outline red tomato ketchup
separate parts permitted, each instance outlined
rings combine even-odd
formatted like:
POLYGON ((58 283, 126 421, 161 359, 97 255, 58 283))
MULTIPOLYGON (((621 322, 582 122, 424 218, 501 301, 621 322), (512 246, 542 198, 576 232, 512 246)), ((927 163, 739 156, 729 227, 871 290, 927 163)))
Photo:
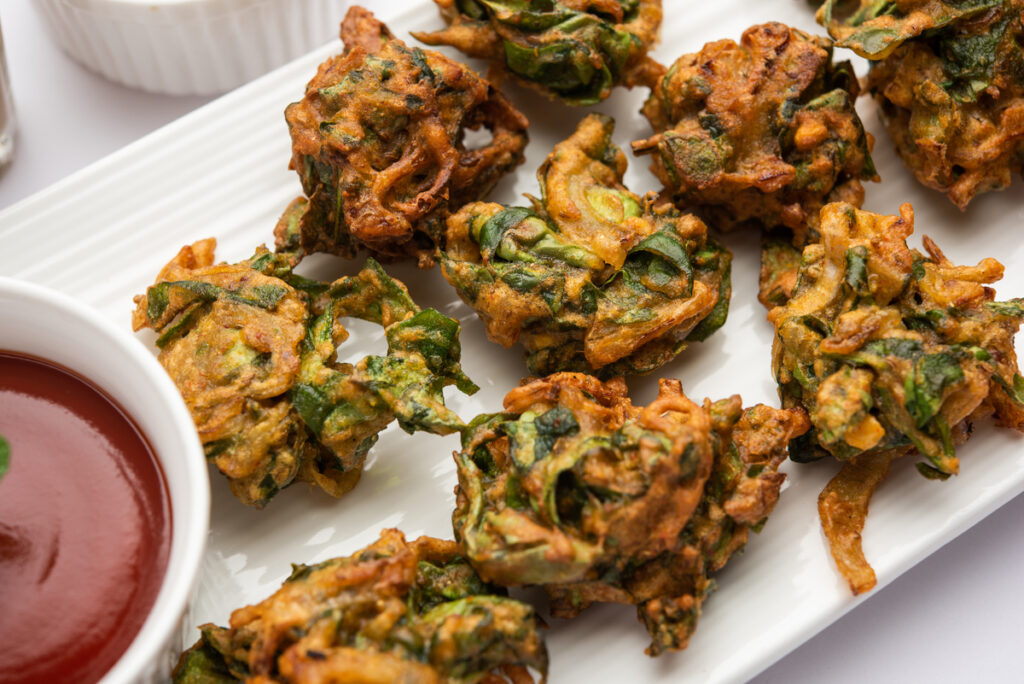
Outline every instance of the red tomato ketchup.
POLYGON ((10 469, 0 480, 0 644, 0 683, 96 682, 117 662, 142 626, 160 588, 166 568, 171 539, 170 504, 163 476, 150 445, 129 416, 112 400, 86 380, 56 364, 0 350, 0 432, 10 445, 10 469))

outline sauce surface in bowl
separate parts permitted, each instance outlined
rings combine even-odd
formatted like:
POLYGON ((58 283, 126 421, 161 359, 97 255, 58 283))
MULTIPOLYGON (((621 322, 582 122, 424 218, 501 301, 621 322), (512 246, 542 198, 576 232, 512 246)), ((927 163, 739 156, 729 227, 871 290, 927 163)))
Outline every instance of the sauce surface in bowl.
POLYGON ((164 478, 150 445, 129 416, 101 390, 67 369, 28 356, 0 351, 0 433, 9 444, 9 470, 0 480, 0 642, 0 684, 39 682, 97 682, 126 650, 144 622, 160 588, 167 565, 171 539, 170 506, 164 478))

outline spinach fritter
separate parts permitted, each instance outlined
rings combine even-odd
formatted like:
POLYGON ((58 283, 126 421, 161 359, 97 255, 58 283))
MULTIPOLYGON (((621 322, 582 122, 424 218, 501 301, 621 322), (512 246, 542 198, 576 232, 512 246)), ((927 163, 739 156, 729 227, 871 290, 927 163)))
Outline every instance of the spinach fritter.
POLYGON ((833 63, 831 42, 777 23, 755 26, 744 32, 740 45, 728 39, 709 43, 700 52, 680 57, 656 86, 642 110, 656 132, 653 137, 633 143, 634 152, 653 155, 652 169, 679 206, 696 211, 713 225, 725 229, 750 220, 769 229, 780 225, 792 230, 797 247, 814 240, 818 211, 827 202, 841 200, 859 205, 863 199, 861 180, 877 177, 870 156, 871 143, 854 108, 859 86, 848 62, 833 63))
POLYGON ((436 242, 441 241, 445 216, 462 205, 483 198, 503 175, 522 162, 528 121, 492 86, 466 67, 436 52, 408 47, 365 9, 353 5, 340 28, 345 52, 324 62, 306 88, 305 98, 287 107, 285 114, 293 144, 292 165, 298 172, 310 204, 300 223, 301 246, 308 252, 325 251, 351 258, 362 248, 386 260, 417 256, 423 266, 431 265, 436 242), (481 147, 466 149, 465 131, 488 129, 493 138, 481 147))
POLYGON ((133 328, 151 328, 158 332, 159 359, 183 395, 208 457, 229 480, 232 492, 243 502, 260 508, 283 488, 296 481, 308 481, 336 497, 353 488, 360 476, 366 455, 380 431, 395 419, 405 431, 424 430, 438 434, 449 434, 464 425, 443 403, 442 388, 450 383, 471 394, 476 388, 460 370, 459 324, 434 310, 417 308, 403 285, 389 277, 373 259, 356 276, 347 276, 327 285, 293 274, 294 256, 259 249, 253 257, 238 264, 214 264, 215 240, 207 239, 186 247, 163 269, 145 295, 136 297, 133 328), (387 334, 387 356, 368 356, 355 365, 336 362, 336 348, 348 335, 341 321, 348 316, 380 324, 387 334))
POLYGON ((358 684, 404 682, 420 684, 533 683, 528 667, 546 677, 548 659, 535 614, 531 606, 506 597, 504 590, 484 583, 458 554, 455 543, 422 536, 408 544, 399 530, 385 529, 379 540, 350 556, 330 560, 311 566, 297 564, 278 592, 257 604, 234 611, 228 629, 211 624, 201 626, 201 639, 181 657, 172 677, 175 684, 225 684, 236 681, 265 684, 293 684, 323 682, 358 684))
POLYGON ((817 21, 828 29, 837 46, 852 49, 859 55, 870 60, 884 59, 906 41, 927 33, 933 35, 951 24, 976 17, 1004 4, 1004 0, 825 0, 817 14, 817 21))
POLYGON ((1024 319, 1024 299, 994 302, 994 291, 986 286, 1002 277, 1003 267, 994 259, 983 259, 976 267, 954 266, 928 238, 924 239, 927 256, 907 247, 906 240, 913 230, 913 211, 909 205, 901 206, 901 216, 884 217, 838 203, 823 209, 821 225, 822 242, 805 248, 795 295, 788 303, 768 314, 777 331, 773 349, 773 367, 785 406, 802 406, 809 412, 813 428, 795 449, 794 458, 809 460, 829 453, 843 461, 866 451, 912 445, 929 461, 924 472, 946 476, 958 472, 952 441, 973 415, 993 411, 1002 423, 1024 430, 1024 381, 1018 369, 1012 338, 1024 319))
POLYGON ((729 39, 706 44, 700 52, 680 57, 653 90, 642 111, 657 132, 653 137, 633 143, 634 152, 653 155, 652 169, 680 208, 694 211, 712 225, 725 231, 743 223, 778 232, 764 239, 759 298, 766 307, 783 302, 791 293, 796 271, 791 265, 804 245, 817 239, 818 212, 825 203, 842 200, 860 206, 864 196, 861 180, 878 180, 870 154, 873 141, 864 129, 854 106, 860 88, 848 62, 833 63, 831 43, 775 22, 748 28, 738 45, 729 39))
MULTIPOLYGON (((838 202, 824 207, 820 223, 821 243, 805 247, 794 297, 768 314, 776 332, 773 348, 773 368, 784 407, 802 407, 810 416, 812 430, 789 445, 792 459, 807 462, 830 454, 880 483, 893 457, 915 451, 927 459, 917 467, 928 478, 945 479, 960 469, 954 445, 965 440, 975 419, 992 413, 999 423, 1024 432, 1024 379, 1019 372, 1013 339, 1024 317, 1024 298, 997 302, 989 285, 1002 277, 1003 266, 991 257, 974 266, 954 266, 928 237, 923 238, 927 256, 905 244, 913 229, 913 211, 909 204, 901 206, 901 216, 879 216, 838 202)), ((840 489, 855 490, 841 482, 857 479, 843 472, 833 485, 833 500, 869 496, 874 487, 845 496, 840 489)), ((861 591, 873 585, 872 581, 859 584, 861 591)))
MULTIPOLYGON (((943 192, 963 211, 977 194, 1006 188, 1012 183, 1012 176, 1024 173, 1024 22, 1024 0, 976 0, 972 2, 928 3, 929 12, 938 12, 934 28, 878 53, 868 76, 868 89, 878 102, 899 156, 923 185, 943 192), (936 6, 949 6, 939 11, 936 6)), ((903 3, 887 3, 890 13, 861 25, 862 30, 887 18, 904 25, 911 24, 916 12, 901 11, 903 3)))
POLYGON ((661 0, 535 0, 529 3, 518 0, 434 0, 449 28, 433 33, 413 33, 416 38, 430 45, 451 45, 470 56, 488 60, 501 71, 512 74, 518 81, 554 99, 576 106, 593 105, 607 98, 615 86, 651 86, 665 70, 646 54, 657 40, 662 17, 661 0))
POLYGON ((777 410, 761 405, 743 411, 739 396, 700 407, 684 396, 679 381, 661 379, 659 396, 647 407, 632 406, 621 378, 604 383, 586 374, 560 373, 522 385, 506 395, 504 413, 478 416, 463 434, 463 448, 456 456, 458 484, 453 522, 459 547, 483 579, 507 586, 542 585, 551 596, 554 616, 571 618, 594 602, 634 603, 652 638, 649 654, 684 649, 700 615, 702 602, 715 587, 711 575, 745 544, 749 530, 759 530, 776 503, 784 475, 777 472, 789 441, 807 429, 807 417, 799 410, 777 410))
POLYGON ((641 199, 620 184, 627 164, 624 152, 610 141, 615 122, 606 116, 594 114, 585 117, 571 137, 556 146, 538 172, 542 198, 531 198, 532 209, 481 203, 468 205, 448 220, 447 247, 440 257, 443 275, 484 321, 490 339, 508 348, 520 340, 526 349, 528 368, 533 375, 568 370, 598 373, 603 376, 650 372, 674 358, 691 340, 703 340, 723 324, 729 307, 731 253, 708 237, 704 222, 652 197, 641 199))

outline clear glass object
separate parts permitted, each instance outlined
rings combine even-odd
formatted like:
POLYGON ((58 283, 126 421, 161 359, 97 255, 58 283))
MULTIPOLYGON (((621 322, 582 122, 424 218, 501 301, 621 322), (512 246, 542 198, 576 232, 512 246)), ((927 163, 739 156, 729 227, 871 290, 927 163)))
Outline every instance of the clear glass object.
POLYGON ((2 33, 2 27, 0 27, 0 167, 4 166, 13 159, 14 151, 15 120, 12 96, 2 33))

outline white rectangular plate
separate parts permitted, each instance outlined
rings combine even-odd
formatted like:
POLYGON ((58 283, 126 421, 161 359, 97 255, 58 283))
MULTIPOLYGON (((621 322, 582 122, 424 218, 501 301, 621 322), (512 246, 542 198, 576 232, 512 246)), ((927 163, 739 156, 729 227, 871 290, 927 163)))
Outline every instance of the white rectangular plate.
MULTIPOLYGON (((0 272, 65 290, 128 329, 132 301, 182 245, 210 235, 219 239, 218 257, 230 262, 247 257, 260 242, 270 242, 276 217, 301 189, 296 175, 286 169, 291 146, 281 112, 298 97, 320 61, 341 48, 334 43, 220 99, 0 214, 0 272)), ((711 682, 740 681, 755 675, 857 604, 833 566, 817 521, 816 496, 837 468, 833 462, 801 466, 787 462, 788 485, 769 524, 723 572, 687 651, 652 659, 642 654, 648 638, 632 607, 598 606, 571 622, 554 621, 548 636, 552 682, 636 681, 711 682)), ((455 471, 450 455, 458 439, 405 434, 392 425, 374 449, 359 487, 337 502, 300 484, 280 494, 263 512, 249 509, 233 499, 220 475, 213 471, 212 530, 191 621, 225 624, 232 609, 265 598, 288 575, 290 562, 308 563, 351 552, 375 539, 381 527, 398 526, 411 538, 424 533, 449 538, 455 471)), ((865 534, 865 549, 882 586, 1024 489, 1024 456, 1019 435, 985 424, 960 451, 963 474, 943 484, 923 479, 906 458, 876 495, 865 534)), ((909 200, 918 212, 914 246, 927 233, 959 264, 995 255, 1008 267, 998 291, 1001 299, 1024 295, 1024 252, 1020 179, 1009 191, 981 198, 963 215, 939 194, 919 187, 896 157, 871 101, 859 103, 866 125, 877 136, 875 159, 884 182, 868 186, 866 208, 891 215, 909 200)), ((758 264, 757 235, 729 233, 724 240, 735 252, 731 314, 723 329, 661 370, 663 376, 682 378, 687 393, 697 400, 741 393, 746 404, 778 402, 769 366, 772 331, 756 298, 758 264)), ((435 271, 424 272, 404 264, 390 269, 407 283, 420 305, 431 306, 462 320, 464 368, 483 388, 472 398, 449 392, 450 405, 464 418, 500 409, 502 396, 525 375, 521 349, 504 350, 486 340, 481 324, 435 271)), ((775 19, 818 33, 808 3, 794 0, 667 0, 658 59, 666 63, 708 41, 739 36, 749 25, 775 19)), ((553 104, 517 87, 505 89, 532 121, 526 164, 499 185, 492 200, 520 204, 523 192, 537 193, 534 171, 554 144, 569 134, 584 112, 553 104)), ((617 118, 616 141, 621 147, 650 133, 639 111, 645 92, 620 90, 597 109, 617 118)), ((384 17, 397 36, 412 42, 408 31, 441 26, 431 2, 420 0, 384 17)), ((340 356, 353 359, 384 348, 382 335, 371 326, 356 325, 340 356)), ((306 272, 330 280, 357 267, 330 257, 312 257, 306 272)), ((643 161, 632 158, 626 185, 640 194, 659 187, 643 161)), ((630 380, 634 401, 646 403, 655 395, 655 377, 630 380)), ((151 346, 153 335, 139 335, 151 346)))

